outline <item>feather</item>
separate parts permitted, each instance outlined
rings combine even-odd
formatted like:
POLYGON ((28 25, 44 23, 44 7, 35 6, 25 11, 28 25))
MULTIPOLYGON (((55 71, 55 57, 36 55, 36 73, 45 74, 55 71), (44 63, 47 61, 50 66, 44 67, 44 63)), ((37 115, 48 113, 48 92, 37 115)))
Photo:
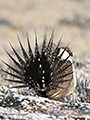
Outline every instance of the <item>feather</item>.
POLYGON ((21 79, 22 79, 22 76, 17 75, 9 72, 2 69, 2 71, 16 78, 21 79))
POLYGON ((20 75, 22 75, 22 73, 18 70, 13 67, 12 67, 6 63, 7 62, 2 61, 3 63, 15 72, 20 75))
POLYGON ((4 78, 4 80, 11 82, 20 83, 26 84, 25 83, 24 81, 17 80, 13 80, 4 78))
POLYGON ((9 88, 21 88, 28 87, 28 85, 21 85, 19 86, 14 86, 9 88))
POLYGON ((22 45, 20 40, 18 36, 19 43, 22 50, 23 55, 27 65, 28 64, 29 64, 30 61, 28 56, 22 45))
POLYGON ((8 55, 12 60, 18 68, 23 69, 22 67, 11 55, 5 50, 8 55))
POLYGON ((22 59, 18 53, 10 43, 10 45, 13 51, 17 58, 18 62, 16 61, 14 57, 13 57, 5 50, 8 55, 10 58, 18 68, 18 69, 10 65, 3 61, 2 62, 14 72, 12 73, 2 69, 2 71, 9 75, 15 77, 13 78, 17 78, 14 80, 5 78, 5 80, 10 82, 19 83, 23 84, 24 85, 15 86, 11 88, 18 88, 29 87, 29 89, 33 88, 37 94, 41 96, 50 98, 51 99, 58 100, 63 96, 69 94, 74 91, 75 85, 74 86, 75 78, 75 77, 73 73, 73 67, 74 69, 73 63, 71 59, 72 54, 70 49, 68 48, 68 44, 65 48, 61 46, 61 42, 62 36, 56 46, 54 48, 54 40, 53 42, 54 36, 54 30, 53 30, 49 41, 48 44, 46 44, 47 40, 47 35, 45 31, 44 36, 43 43, 41 49, 42 50, 39 50, 39 46, 38 44, 36 30, 35 33, 35 48, 34 55, 29 41, 28 33, 27 36, 28 50, 28 54, 25 50, 18 36, 18 39, 21 49, 24 59, 22 59))
POLYGON ((25 64, 25 63, 22 59, 18 54, 11 44, 10 45, 17 58, 22 66, 26 65, 25 64))
POLYGON ((28 50, 30 62, 32 62, 34 60, 34 56, 30 45, 28 34, 27 33, 27 38, 28 46, 28 50))

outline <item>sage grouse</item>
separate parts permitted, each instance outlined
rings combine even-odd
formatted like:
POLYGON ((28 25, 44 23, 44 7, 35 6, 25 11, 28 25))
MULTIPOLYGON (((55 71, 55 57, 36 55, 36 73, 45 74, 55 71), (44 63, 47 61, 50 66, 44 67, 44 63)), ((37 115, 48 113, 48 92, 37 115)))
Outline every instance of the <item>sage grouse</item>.
POLYGON ((50 38, 50 39, 47 45, 46 41, 47 39, 47 35, 45 32, 41 50, 39 50, 39 47, 37 41, 37 36, 35 32, 35 53, 33 54, 29 40, 28 36, 27 34, 28 51, 28 55, 26 52, 18 36, 19 43, 22 51, 22 53, 24 58, 23 60, 10 43, 10 45, 12 49, 18 60, 18 61, 9 53, 6 50, 6 52, 10 58, 14 63, 17 67, 13 67, 5 62, 3 61, 6 66, 13 70, 13 73, 6 70, 3 70, 3 73, 4 72, 17 79, 6 78, 8 79, 4 79, 11 82, 19 83, 23 84, 18 86, 14 86, 14 88, 29 87, 29 89, 34 89, 35 92, 39 95, 45 97, 47 97, 54 100, 59 100, 62 96, 70 94, 74 91, 75 86, 76 82, 75 78, 74 69, 73 63, 71 59, 72 55, 72 53, 68 46, 64 47, 61 46, 61 38, 59 41, 56 46, 53 42, 53 31, 50 38))

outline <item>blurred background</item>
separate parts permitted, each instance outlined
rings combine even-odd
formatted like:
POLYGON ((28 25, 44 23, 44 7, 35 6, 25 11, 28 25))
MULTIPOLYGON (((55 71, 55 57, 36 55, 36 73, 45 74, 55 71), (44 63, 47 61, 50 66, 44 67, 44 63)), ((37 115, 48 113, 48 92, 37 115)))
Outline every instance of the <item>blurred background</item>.
MULTIPOLYGON (((70 42, 69 46, 72 50, 74 54, 77 58, 81 60, 85 60, 90 59, 90 0, 42 0, 8 0, 10 1, 4 0, 0 0, 0 59, 6 61, 6 63, 9 59, 4 50, 5 49, 11 53, 11 49, 9 44, 9 40, 15 48, 19 53, 19 47, 20 47, 18 43, 17 35, 19 35, 23 45, 24 45, 25 49, 27 49, 26 32, 28 32, 28 33, 32 47, 33 48, 34 48, 35 28, 37 32, 38 40, 39 44, 41 44, 43 39, 43 35, 46 28, 47 28, 47 30, 48 40, 50 37, 50 35, 53 29, 55 30, 54 37, 54 41, 57 42, 63 34, 63 38, 62 40, 66 45, 70 42)), ((0 65, 3 66, 1 61, 0 60, 0 65)))

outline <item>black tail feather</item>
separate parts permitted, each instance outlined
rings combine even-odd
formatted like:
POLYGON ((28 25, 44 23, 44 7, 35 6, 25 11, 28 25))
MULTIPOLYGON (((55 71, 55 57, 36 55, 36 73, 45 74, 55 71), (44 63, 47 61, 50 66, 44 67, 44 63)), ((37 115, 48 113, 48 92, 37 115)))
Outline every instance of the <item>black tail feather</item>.
POLYGON ((49 58, 50 60, 51 57, 53 45, 53 39, 54 35, 52 34, 54 34, 54 30, 53 30, 48 44, 45 51, 47 54, 46 53, 47 58, 49 58))
POLYGON ((56 81, 57 79, 57 81, 61 79, 62 78, 66 77, 74 72, 70 72, 64 75, 60 75, 59 77, 59 75, 55 77, 52 81, 56 81))
POLYGON ((59 74, 59 73, 62 74, 62 72, 66 71, 68 68, 72 66, 72 63, 69 64, 69 65, 61 69, 61 67, 58 71, 57 69, 56 71, 53 76, 53 77, 59 74))
POLYGON ((53 53, 52 52, 51 63, 50 63, 53 69, 54 62, 57 60, 57 56, 59 53, 60 46, 59 48, 62 38, 62 36, 58 43, 53 53))
POLYGON ((39 46, 38 48, 37 38, 37 34, 35 30, 35 59, 38 59, 36 58, 40 59, 39 46))
POLYGON ((23 68, 12 56, 5 50, 8 55, 18 68, 23 69, 23 68))
POLYGON ((22 75, 21 71, 18 70, 13 67, 12 67, 6 63, 7 62, 2 61, 4 64, 15 72, 20 75, 22 75))
POLYGON ((26 62, 28 65, 30 62, 29 57, 28 56, 22 45, 20 40, 18 36, 19 43, 22 50, 23 55, 26 62))
POLYGON ((19 88, 30 87, 27 85, 21 85, 19 86, 14 86, 9 88, 19 88))
POLYGON ((45 54, 46 45, 47 35, 48 34, 44 33, 44 37, 42 47, 41 53, 42 57, 44 53, 45 54))
POLYGON ((29 58, 31 62, 34 60, 34 56, 30 45, 28 34, 27 35, 28 48, 29 58))
POLYGON ((22 66, 25 66, 25 63, 22 59, 18 54, 11 44, 10 45, 17 58, 22 66))
POLYGON ((11 82, 20 83, 25 84, 25 81, 16 80, 8 79, 4 78, 4 80, 11 82))
POLYGON ((16 78, 21 79, 22 79, 22 76, 17 75, 9 72, 2 69, 2 71, 16 78))
POLYGON ((56 58, 59 59, 55 61, 53 68, 55 70, 57 66, 57 69, 62 67, 68 59, 70 56, 69 54, 66 58, 67 59, 64 59, 61 63, 61 59, 58 58, 60 57, 56 58))

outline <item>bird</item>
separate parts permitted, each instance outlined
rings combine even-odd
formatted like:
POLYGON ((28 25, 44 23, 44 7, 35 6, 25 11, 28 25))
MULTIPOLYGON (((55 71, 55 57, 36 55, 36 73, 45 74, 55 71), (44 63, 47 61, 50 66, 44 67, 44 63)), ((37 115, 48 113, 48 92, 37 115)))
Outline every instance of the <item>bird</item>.
POLYGON ((29 89, 33 89, 36 93, 38 95, 42 97, 45 97, 54 100, 58 100, 62 97, 69 94, 73 93, 74 90, 76 85, 76 79, 74 69, 74 65, 72 60, 73 54, 71 50, 68 46, 68 45, 63 47, 61 44, 62 42, 62 36, 60 39, 57 43, 54 43, 54 31, 52 31, 50 38, 47 43, 47 34, 45 31, 43 41, 41 48, 39 47, 37 38, 37 34, 35 31, 35 49, 34 51, 32 50, 30 41, 28 35, 27 36, 27 41, 28 51, 27 53, 25 49, 23 46, 19 37, 18 38, 18 39, 22 53, 23 57, 23 59, 11 44, 10 45, 10 46, 13 52, 17 58, 17 60, 6 50, 5 50, 7 54, 11 60, 15 65, 15 66, 10 65, 4 61, 2 61, 5 65, 13 71, 13 73, 6 70, 2 69, 3 72, 11 76, 16 79, 9 78, 5 78, 3 79, 10 82, 19 83, 19 84, 20 85, 11 87, 12 88, 23 88, 28 87, 29 89))

